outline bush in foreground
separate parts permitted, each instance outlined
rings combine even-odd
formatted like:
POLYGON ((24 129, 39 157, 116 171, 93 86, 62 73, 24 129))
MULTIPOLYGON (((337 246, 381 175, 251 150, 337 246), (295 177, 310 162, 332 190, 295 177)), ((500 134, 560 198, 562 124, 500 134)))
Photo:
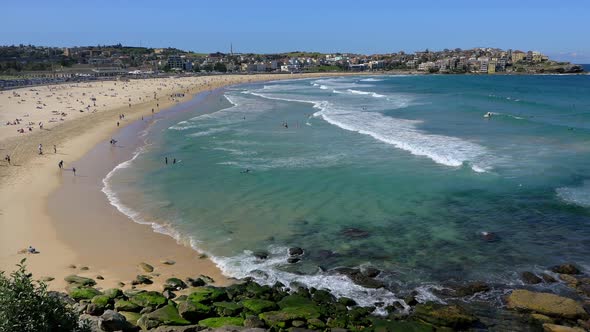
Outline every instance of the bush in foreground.
POLYGON ((15 331, 32 332, 68 331, 81 332, 89 331, 88 326, 79 326, 79 315, 61 299, 47 291, 47 285, 39 281, 33 281, 30 274, 26 270, 24 259, 17 265, 18 269, 7 276, 0 270, 0 332, 11 332, 15 331))

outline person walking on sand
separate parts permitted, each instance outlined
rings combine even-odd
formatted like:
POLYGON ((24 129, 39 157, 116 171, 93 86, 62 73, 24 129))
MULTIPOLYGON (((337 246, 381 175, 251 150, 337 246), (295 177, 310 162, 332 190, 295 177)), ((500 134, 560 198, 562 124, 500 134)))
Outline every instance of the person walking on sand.
POLYGON ((10 155, 7 154, 5 157, 5 159, 10 166, 11 164, 11 160, 10 155))
POLYGON ((58 164, 59 169, 63 169, 63 160, 60 160, 60 162, 58 164))
POLYGON ((73 175, 76 176, 76 168, 74 167, 72 167, 73 175))
POLYGON ((53 146, 54 150, 54 152, 56 155, 57 151, 55 143, 53 146))
POLYGON ((121 126, 120 125, 119 121, 118 123, 117 121, 117 127, 121 126))
POLYGON ((38 149, 39 155, 42 155, 43 153, 42 148, 42 144, 39 144, 38 149))

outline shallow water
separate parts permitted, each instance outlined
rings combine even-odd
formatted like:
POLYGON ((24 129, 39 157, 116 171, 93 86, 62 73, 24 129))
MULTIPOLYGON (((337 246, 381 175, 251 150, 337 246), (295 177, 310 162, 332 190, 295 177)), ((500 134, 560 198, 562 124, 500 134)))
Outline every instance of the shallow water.
POLYGON ((418 288, 424 298, 434 296, 427 290, 450 281, 484 280, 508 286, 520 283, 517 272, 542 269, 567 260, 589 267, 590 233, 590 76, 547 76, 398 76, 352 77, 274 82, 233 87, 207 103, 159 122, 146 135, 148 143, 134 159, 113 171, 105 182, 112 201, 138 221, 161 223, 160 231, 167 232, 210 254, 226 274, 236 277, 254 276, 264 283, 297 281, 333 290, 336 294, 352 296, 366 305, 380 299, 389 301, 409 289, 418 288), (385 271, 378 277, 388 285, 386 290, 370 291, 352 283, 345 277, 328 272, 338 266, 356 267, 370 265, 385 271), (286 264, 287 247, 300 246, 307 250, 303 260, 296 264, 286 264), (256 249, 272 252, 269 260, 260 262, 251 255, 256 249), (493 232, 495 241, 486 241, 481 232, 493 232), (490 119, 482 116, 491 111, 490 119), (201 114, 219 108, 215 113, 201 114))

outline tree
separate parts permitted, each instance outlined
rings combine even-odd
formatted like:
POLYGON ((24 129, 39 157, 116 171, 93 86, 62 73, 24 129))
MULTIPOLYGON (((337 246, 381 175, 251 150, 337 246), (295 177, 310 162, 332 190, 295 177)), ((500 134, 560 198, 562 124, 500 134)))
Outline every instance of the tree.
POLYGON ((4 276, 4 272, 0 272, 0 331, 47 332, 59 331, 86 332, 90 330, 86 323, 79 324, 79 314, 55 294, 47 291, 47 285, 42 282, 32 280, 30 275, 26 270, 23 258, 17 268, 9 277, 4 276))
POLYGON ((227 72, 227 68, 225 64, 220 62, 217 62, 214 66, 214 70, 218 72, 227 72))
POLYGON ((207 64, 203 66, 203 70, 208 71, 206 72, 210 72, 214 70, 214 69, 213 65, 212 65, 208 63, 209 64, 207 64))

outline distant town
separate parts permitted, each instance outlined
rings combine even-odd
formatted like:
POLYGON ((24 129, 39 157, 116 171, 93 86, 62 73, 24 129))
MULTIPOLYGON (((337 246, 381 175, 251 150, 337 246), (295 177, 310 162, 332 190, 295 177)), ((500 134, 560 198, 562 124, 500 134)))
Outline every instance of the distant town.
POLYGON ((228 53, 217 52, 208 54, 185 51, 173 48, 158 48, 130 47, 119 44, 107 46, 68 47, 64 48, 27 45, 0 46, 0 86, 11 86, 10 80, 66 80, 115 76, 146 76, 167 74, 278 73, 368 71, 380 72, 389 71, 401 71, 440 74, 555 73, 579 73, 584 71, 581 66, 565 62, 558 62, 537 51, 505 50, 495 48, 453 49, 446 49, 439 51, 426 50, 412 53, 399 52, 395 53, 367 55, 344 53, 295 52, 272 54, 233 53, 232 46, 228 53))

